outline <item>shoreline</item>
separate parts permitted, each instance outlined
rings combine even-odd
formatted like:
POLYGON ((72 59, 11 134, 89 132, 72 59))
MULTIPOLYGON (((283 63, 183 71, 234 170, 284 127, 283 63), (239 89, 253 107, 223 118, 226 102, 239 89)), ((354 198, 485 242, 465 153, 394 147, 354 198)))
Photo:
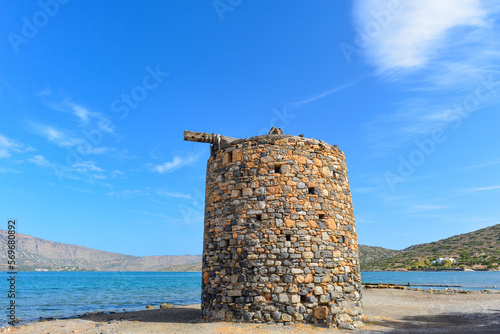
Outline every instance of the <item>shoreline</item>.
MULTIPOLYGON (((363 291, 363 300, 365 316, 365 327, 355 332, 362 333, 455 333, 494 333, 500 326, 500 291, 496 290, 479 291, 474 289, 464 293, 448 290, 386 289, 370 289, 363 291)), ((66 319, 43 320, 27 324, 0 328, 0 332, 13 331, 20 334, 49 333, 53 334, 77 332, 82 333, 188 333, 314 333, 331 332, 331 329, 304 324, 296 324, 288 326, 274 324, 210 322, 201 321, 200 304, 161 309, 157 308, 112 313, 98 312, 80 315, 66 319)))

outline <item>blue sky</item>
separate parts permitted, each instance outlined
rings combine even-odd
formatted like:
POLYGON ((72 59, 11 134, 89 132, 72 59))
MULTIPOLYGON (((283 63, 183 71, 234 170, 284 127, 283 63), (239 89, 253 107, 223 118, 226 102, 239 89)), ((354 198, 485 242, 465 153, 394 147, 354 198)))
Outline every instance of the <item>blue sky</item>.
POLYGON ((320 139, 338 146, 346 155, 360 244, 398 249, 467 232, 500 223, 500 136, 498 128, 500 121, 500 6, 491 2, 470 0, 372 1, 251 1, 231 0, 209 1, 91 1, 43 0, 39 2, 0 2, 0 135, 0 216, 6 229, 8 218, 18 219, 18 232, 54 241, 133 255, 166 255, 201 254, 202 246, 205 165, 209 155, 209 144, 183 142, 183 130, 211 132, 241 138, 267 133, 271 126, 281 127, 285 133, 320 139))

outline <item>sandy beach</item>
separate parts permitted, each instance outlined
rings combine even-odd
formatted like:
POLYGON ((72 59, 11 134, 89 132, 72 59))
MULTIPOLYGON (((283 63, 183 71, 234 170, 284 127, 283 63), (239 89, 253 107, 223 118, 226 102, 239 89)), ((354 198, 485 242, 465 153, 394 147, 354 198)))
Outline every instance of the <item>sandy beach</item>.
MULTIPOLYGON (((500 291, 465 293, 453 293, 384 289, 372 289, 363 292, 364 311, 366 316, 364 328, 352 332, 363 333, 500 333, 500 291)), ((109 314, 90 314, 67 320, 51 320, 13 327, 2 328, 0 332, 13 332, 21 334, 99 333, 177 333, 181 334, 210 333, 303 333, 351 332, 302 324, 287 326, 279 325, 208 322, 200 321, 200 305, 194 305, 166 309, 157 309, 109 314)))

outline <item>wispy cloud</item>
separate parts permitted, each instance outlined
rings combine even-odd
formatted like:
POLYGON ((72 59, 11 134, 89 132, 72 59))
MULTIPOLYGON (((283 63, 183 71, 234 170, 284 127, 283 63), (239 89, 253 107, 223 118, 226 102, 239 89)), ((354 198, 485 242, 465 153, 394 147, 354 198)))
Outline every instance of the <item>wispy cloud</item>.
POLYGON ((134 213, 151 216, 167 219, 169 219, 171 218, 163 214, 159 213, 152 212, 141 210, 128 210, 128 212, 134 213))
POLYGON ((47 96, 50 96, 52 93, 52 89, 51 91, 50 87, 46 87, 42 89, 36 94, 41 97, 47 96))
POLYGON ((31 124, 32 131, 37 134, 40 135, 50 142, 51 142, 60 147, 70 147, 82 144, 84 140, 75 136, 71 133, 67 133, 62 130, 56 128, 52 126, 41 124, 31 124))
POLYGON ((7 158, 11 157, 12 153, 12 152, 21 153, 22 153, 33 150, 33 148, 29 146, 24 145, 20 143, 15 140, 8 138, 0 134, 0 158, 7 158))
POLYGON ((36 155, 28 159, 28 161, 42 167, 51 167, 52 165, 46 158, 41 155, 36 155))
POLYGON ((310 97, 291 103, 287 103, 285 107, 287 110, 291 110, 299 108, 306 104, 310 103, 322 98, 341 91, 349 88, 353 86, 367 78, 363 77, 364 78, 357 79, 327 90, 310 97))
POLYGON ((68 103, 68 105, 72 110, 74 113, 74 115, 78 117, 82 122, 87 123, 89 120, 91 113, 88 109, 80 105, 77 105, 72 103, 68 103))
POLYGON ((189 155, 184 157, 179 156, 175 156, 172 161, 166 162, 162 164, 156 165, 155 165, 150 169, 153 171, 157 172, 161 174, 170 173, 194 162, 199 158, 201 154, 199 153, 193 153, 189 155))
POLYGON ((147 188, 141 189, 127 189, 120 191, 112 191, 107 193, 109 196, 117 198, 131 198, 141 196, 145 196, 150 194, 150 189, 148 186, 147 188))
POLYGON ((408 212, 424 212, 441 210, 450 208, 449 206, 432 204, 413 204, 408 207, 408 212))
POLYGON ((485 217, 470 215, 445 214, 444 214, 421 213, 423 214, 414 215, 417 217, 422 218, 432 219, 438 222, 464 223, 482 224, 479 227, 479 228, 496 224, 500 222, 500 218, 490 217, 485 217))
POLYGON ((88 126, 94 126, 105 133, 114 134, 114 127, 111 121, 101 113, 95 111, 91 111, 86 107, 82 105, 71 102, 67 100, 61 103, 60 106, 63 110, 70 110, 80 121, 83 125, 88 126))
POLYGON ((102 172, 104 171, 100 167, 96 166, 95 162, 91 161, 83 161, 81 162, 77 162, 72 165, 73 169, 78 172, 82 173, 93 172, 102 172))
POLYGON ((91 154, 107 154, 109 153, 117 150, 116 148, 108 147, 94 147, 91 152, 91 154))
POLYGON ((55 188, 63 188, 78 192, 83 193, 89 194, 93 194, 94 192, 88 189, 78 188, 80 187, 69 186, 64 184, 60 184, 46 183, 48 185, 55 188))
POLYGON ((104 135, 109 134, 115 135, 115 129, 112 121, 102 113, 91 109, 84 105, 73 101, 68 97, 63 98, 59 97, 55 97, 50 87, 46 87, 37 94, 47 106, 55 111, 73 115, 73 123, 70 130, 68 129, 57 128, 49 125, 36 124, 32 124, 33 132, 43 136, 48 140, 56 144, 61 147, 70 147, 80 145, 84 146, 86 154, 101 154, 108 153, 115 150, 100 146, 104 135), (89 153, 89 148, 92 148, 89 153))
POLYGON ((359 224, 375 224, 376 222, 371 217, 371 215, 367 216, 357 215, 355 218, 356 223, 359 224))
POLYGON ((155 191, 157 192, 156 193, 161 196, 176 198, 188 199, 188 200, 192 199, 192 196, 189 194, 178 193, 166 191, 165 189, 159 189, 155 191))
POLYGON ((373 193, 377 191, 379 189, 375 187, 352 187, 351 190, 352 193, 365 194, 373 193))
POLYGON ((10 168, 0 167, 0 173, 11 173, 20 174, 20 171, 15 169, 10 168))
POLYGON ((472 193, 476 192, 480 192, 496 190, 500 190, 500 185, 497 185, 493 186, 480 187, 470 188, 465 191, 467 192, 472 192, 472 193))
POLYGON ((111 177, 113 177, 113 178, 126 174, 122 171, 118 170, 114 170, 110 173, 111 177))
POLYGON ((161 159, 162 157, 162 156, 157 154, 156 152, 159 148, 162 145, 157 145, 151 150, 150 155, 150 157, 153 159, 161 159))
POLYGON ((392 0, 382 0, 372 1, 356 0, 353 13, 355 23, 365 31, 365 50, 367 58, 381 72, 396 69, 414 69, 424 66, 437 57, 447 52, 449 47, 464 46, 461 42, 465 39, 476 37, 473 29, 484 29, 488 26, 485 2, 478 0, 439 0, 400 1, 398 8, 391 13, 389 10, 392 0), (458 28, 461 35, 460 39, 454 38, 458 28), (369 31, 371 22, 373 31, 369 31))
POLYGON ((494 166, 500 164, 500 159, 495 159, 490 161, 478 164, 471 165, 467 166, 461 167, 458 169, 467 170, 477 169, 494 166))
MULTIPOLYGON (((111 121, 105 116, 101 112, 93 111, 81 104, 76 103, 72 101, 68 98, 64 99, 64 100, 56 102, 45 102, 50 108, 56 111, 65 112, 73 114, 79 122, 81 126, 88 127, 92 127, 97 128, 105 133, 114 134, 114 127, 111 121)), ((51 96, 51 92, 50 88, 46 88, 37 95, 45 99, 51 96)))
POLYGON ((130 198, 142 196, 157 195, 164 197, 169 197, 174 198, 192 200, 192 195, 188 194, 167 191, 167 190, 162 188, 154 189, 150 187, 147 187, 142 189, 127 189, 120 191, 114 191, 108 192, 109 196, 117 198, 130 198))
MULTIPOLYGON (((72 165, 70 167, 66 166, 60 166, 56 163, 51 162, 46 159, 43 155, 36 155, 27 159, 27 161, 44 168, 51 168, 55 170, 61 169, 59 172, 64 174, 64 178, 67 178, 75 180, 81 180, 88 183, 96 183, 96 181, 105 179, 107 178, 106 171, 96 165, 95 161, 86 161, 76 162, 72 165)), ((104 184, 100 184, 103 185, 108 186, 110 185, 104 184)))
MULTIPOLYGON (((31 123, 30 126, 32 132, 45 138, 49 142, 62 148, 75 148, 79 152, 85 152, 81 154, 85 156, 90 154, 99 155, 103 155, 113 153, 122 156, 126 155, 126 151, 119 150, 113 147, 95 146, 85 137, 83 132, 76 132, 73 130, 63 130, 50 125, 31 123)), ((1 148, 1 142, 0 144, 0 150, 1 148)))
POLYGON ((383 155, 391 152, 411 140, 448 126, 456 121, 463 109, 462 105, 473 99, 478 104, 472 110, 479 110, 500 100, 498 78, 492 77, 500 71, 500 30, 499 23, 500 5, 478 0, 440 0, 403 1, 381 0, 368 1, 356 0, 353 7, 354 23, 363 38, 364 44, 362 50, 368 63, 372 65, 378 74, 387 79, 389 84, 397 83, 399 90, 411 93, 411 97, 394 102, 394 111, 376 115, 365 124, 367 142, 374 150, 376 155, 383 155), (398 3, 395 11, 389 9, 398 3))

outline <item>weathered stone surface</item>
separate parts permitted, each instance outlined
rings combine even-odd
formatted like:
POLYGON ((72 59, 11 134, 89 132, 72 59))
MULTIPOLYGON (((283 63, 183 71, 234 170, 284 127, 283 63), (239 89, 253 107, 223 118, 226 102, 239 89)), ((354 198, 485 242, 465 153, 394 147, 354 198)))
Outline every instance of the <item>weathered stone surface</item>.
POLYGON ((344 154, 335 146, 313 139, 277 134, 227 142, 220 146, 214 145, 208 163, 205 202, 205 223, 202 283, 202 317, 206 319, 251 322, 262 321, 279 323, 302 322, 323 323, 344 328, 357 328, 362 317, 360 274, 358 268, 357 238, 344 154))
POLYGON ((161 303, 160 306, 161 309, 172 308, 176 307, 172 304, 168 303, 161 303))
POLYGON ((328 307, 324 306, 320 306, 322 307, 317 307, 313 309, 313 314, 314 318, 321 320, 323 320, 327 318, 328 312, 328 307))
POLYGON ((300 301, 300 296, 298 295, 292 295, 290 298, 291 303, 299 303, 300 301))

